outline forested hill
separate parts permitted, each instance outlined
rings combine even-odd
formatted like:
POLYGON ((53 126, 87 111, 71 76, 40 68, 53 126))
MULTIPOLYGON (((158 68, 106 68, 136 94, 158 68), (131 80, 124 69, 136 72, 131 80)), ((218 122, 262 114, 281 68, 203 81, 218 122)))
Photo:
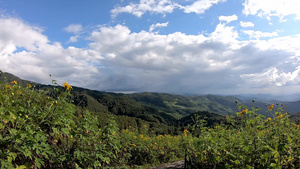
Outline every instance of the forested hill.
MULTIPOLYGON (((178 123, 183 124, 186 117, 196 113, 204 116, 211 119, 218 119, 218 121, 227 115, 235 114, 238 111, 236 107, 236 101, 243 105, 253 106, 252 100, 242 100, 232 96, 205 95, 197 96, 185 96, 162 93, 149 93, 149 92, 130 94, 124 94, 91 90, 73 86, 72 94, 75 105, 85 108, 93 112, 110 113, 117 115, 122 115, 141 119, 150 122, 178 125, 178 123)), ((31 83, 38 89, 46 89, 51 91, 53 87, 49 85, 44 85, 23 80, 9 73, 0 73, 0 82, 10 82, 14 80, 18 81, 19 84, 26 86, 27 83, 31 83)), ((292 115, 300 111, 300 101, 290 102, 283 103, 288 111, 292 115)), ((254 105, 263 109, 261 113, 265 113, 266 108, 265 104, 269 105, 276 102, 256 101, 254 105)), ((215 120, 211 121, 215 123, 215 120)))
POLYGON ((185 96, 175 95, 160 93, 154 93, 144 92, 146 93, 141 93, 131 94, 127 96, 136 101, 145 105, 153 107, 159 110, 167 113, 171 115, 176 118, 181 118, 196 112, 202 111, 206 111, 211 112, 222 115, 228 115, 232 114, 236 112, 236 107, 235 100, 242 101, 237 98, 228 96, 229 97, 216 96, 212 95, 200 96, 185 96))

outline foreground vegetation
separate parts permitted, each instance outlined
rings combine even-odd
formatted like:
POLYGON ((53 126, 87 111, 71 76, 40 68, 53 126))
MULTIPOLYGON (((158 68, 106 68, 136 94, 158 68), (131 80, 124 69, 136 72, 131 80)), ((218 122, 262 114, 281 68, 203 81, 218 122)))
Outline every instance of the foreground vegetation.
POLYGON ((50 98, 48 91, 35 90, 31 83, 22 88, 16 80, 11 82, 0 84, 0 157, 1 168, 114 168, 142 168, 177 160, 186 157, 190 168, 300 168, 300 126, 290 122, 281 105, 268 105, 267 117, 257 113, 259 109, 254 106, 250 108, 238 105, 238 112, 236 116, 227 116, 226 123, 209 127, 201 116, 195 116, 196 124, 188 127, 177 135, 159 135, 147 125, 135 126, 126 126, 120 130, 113 116, 107 120, 105 125, 100 124, 101 118, 94 113, 77 107, 71 101, 71 85, 63 83, 64 88, 59 91, 54 80, 54 92, 50 98))
POLYGON ((253 106, 251 110, 244 106, 238 106, 239 110, 237 114, 237 118, 227 116, 227 125, 219 125, 212 128, 203 127, 204 120, 198 120, 198 127, 201 131, 201 135, 198 137, 193 137, 192 145, 188 147, 191 166, 198 168, 300 168, 300 126, 290 122, 288 117, 288 113, 285 113, 282 106, 272 104, 267 109, 268 118, 263 115, 258 115, 257 113, 260 109, 253 106))

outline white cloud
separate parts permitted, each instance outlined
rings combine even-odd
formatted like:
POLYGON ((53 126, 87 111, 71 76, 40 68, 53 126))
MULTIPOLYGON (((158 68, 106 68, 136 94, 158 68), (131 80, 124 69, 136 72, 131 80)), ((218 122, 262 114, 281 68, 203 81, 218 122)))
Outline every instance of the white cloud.
MULTIPOLYGON (((300 63, 300 47, 298 44, 300 40, 300 34, 298 34, 294 36, 279 37, 270 39, 267 42, 263 42, 268 45, 264 48, 269 48, 274 49, 287 51, 295 54, 293 58, 298 59, 298 63, 300 63)), ((259 42, 258 45, 260 45, 259 42)))
POLYGON ((221 2, 225 2, 227 0, 197 0, 197 1, 190 5, 184 6, 182 6, 180 7, 185 10, 183 11, 186 13, 193 13, 202 14, 212 6, 212 5, 217 4, 221 2))
POLYGON ((78 41, 79 35, 74 35, 76 36, 71 36, 69 40, 70 43, 73 43, 78 41))
POLYGON ((248 22, 240 21, 240 25, 243 27, 254 27, 254 24, 252 22, 248 22))
POLYGON ((83 30, 83 26, 80 24, 70 24, 70 25, 64 28, 63 30, 69 33, 72 33, 76 35, 70 37, 68 42, 71 43, 77 42, 80 37, 80 33, 81 34, 83 30))
POLYGON ((65 31, 69 33, 73 33, 76 34, 80 32, 80 30, 81 32, 83 28, 81 24, 72 24, 68 26, 63 29, 65 31))
POLYGON ((155 29, 161 27, 167 27, 169 22, 164 22, 166 23, 162 23, 152 24, 149 29, 149 32, 151 32, 155 29))
POLYGON ((296 15, 296 19, 300 20, 300 1, 298 0, 246 0, 244 4, 244 6, 243 13, 247 15, 256 15, 261 17, 265 16, 266 17, 270 20, 270 16, 275 16, 279 17, 281 21, 284 21, 284 17, 292 14, 296 15))
POLYGON ((148 12, 158 14, 162 14, 171 13, 176 9, 180 9, 182 10, 186 13, 193 13, 202 14, 211 7, 215 4, 217 4, 221 2, 225 2, 227 0, 198 0, 189 5, 181 5, 170 0, 140 0, 140 2, 138 3, 130 3, 130 4, 123 7, 117 7, 111 10, 112 17, 114 18, 118 15, 122 13, 129 13, 134 15, 138 17, 141 17, 144 13, 148 12))
POLYGON ((2 71, 6 71, 14 74, 22 78, 48 84, 51 80, 48 75, 51 74, 58 82, 62 82, 66 80, 72 84, 75 83, 80 86, 86 86, 88 81, 94 74, 98 72, 98 69, 90 64, 94 63, 98 63, 101 59, 98 54, 90 50, 78 49, 74 47, 70 47, 66 49, 58 42, 50 42, 46 36, 42 34, 39 28, 37 28, 23 22, 22 20, 13 18, 0 18, 0 67, 2 71))
POLYGON ((144 13, 148 12, 153 13, 157 13, 161 14, 168 13, 172 13, 174 9, 178 7, 178 4, 173 2, 169 0, 140 0, 140 2, 138 4, 134 3, 130 3, 130 4, 124 7, 117 7, 112 10, 111 11, 112 16, 113 18, 120 14, 121 13, 130 13, 138 17, 141 17, 144 13))
POLYGON ((249 81, 249 83, 250 83, 261 86, 261 85, 265 86, 274 85, 279 86, 283 86, 289 84, 294 84, 299 85, 300 83, 300 66, 297 66, 294 71, 288 72, 280 71, 276 68, 275 67, 271 67, 263 72, 251 74, 244 74, 240 75, 243 80, 249 81))
POLYGON ((225 21, 226 23, 230 23, 230 22, 238 20, 238 16, 236 15, 232 15, 230 16, 220 16, 219 19, 221 21, 225 21))
POLYGON ((211 38, 216 41, 221 41, 223 43, 230 43, 237 42, 237 40, 236 40, 239 36, 237 31, 235 31, 233 26, 226 26, 226 24, 218 24, 215 30, 211 35, 211 38))
POLYGON ((261 38, 269 38, 278 36, 278 32, 277 31, 271 32, 263 32, 259 31, 247 30, 242 30, 242 32, 248 35, 249 35, 250 38, 260 39, 261 38))
POLYGON ((5 47, 6 45, 6 50, 10 50, 8 48, 12 49, 13 50, 20 46, 24 47, 25 49, 29 51, 38 50, 40 45, 44 44, 49 42, 49 41, 46 36, 42 35, 42 30, 39 28, 33 26, 25 25, 22 21, 13 18, 9 19, 4 18, 0 18, 0 39, 3 44, 0 46, 5 47))
MULTIPOLYGON (((252 81, 243 80, 249 75, 257 75, 268 67, 272 67, 287 72, 285 77, 281 72, 277 72, 282 79, 276 83, 282 85, 281 91, 288 84, 292 84, 291 80, 283 80, 284 77, 291 79, 298 72, 290 73, 293 75, 289 77, 288 69, 297 67, 295 55, 300 51, 300 47, 294 46, 291 51, 287 44, 286 48, 279 48, 280 44, 290 41, 295 42, 298 38, 272 40, 238 41, 238 33, 232 27, 220 22, 216 27, 215 31, 207 36, 201 35, 188 35, 178 32, 166 35, 155 34, 149 31, 131 32, 128 27, 120 25, 113 27, 102 27, 92 33, 90 38, 93 42, 90 47, 102 54, 105 58, 102 62, 111 69, 104 69, 101 71, 109 71, 110 76, 105 81, 108 85, 102 86, 107 90, 121 90, 154 91, 190 93, 199 92, 217 93, 244 92, 253 92, 248 88, 252 86, 252 81), (117 85, 122 82, 123 86, 117 85)), ((267 81, 265 84, 273 84, 274 82, 267 81)), ((267 90, 263 92, 275 92, 267 90)))

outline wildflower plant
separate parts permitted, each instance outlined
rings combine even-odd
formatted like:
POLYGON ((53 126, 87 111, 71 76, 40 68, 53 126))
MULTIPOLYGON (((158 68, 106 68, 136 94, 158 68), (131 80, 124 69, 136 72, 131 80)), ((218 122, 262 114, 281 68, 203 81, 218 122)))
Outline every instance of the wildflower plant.
POLYGON ((139 130, 132 128, 120 132, 116 122, 113 117, 109 118, 104 126, 100 128, 98 116, 91 112, 80 109, 72 104, 71 85, 65 82, 62 89, 55 80, 52 80, 53 89, 48 91, 38 90, 29 83, 24 87, 20 86, 17 81, 14 81, 0 84, 0 168, 105 168, 109 168, 115 166, 123 166, 150 165, 172 161, 183 158, 183 152, 181 148, 180 136, 154 136, 147 125, 139 130))
POLYGON ((76 109, 75 105, 71 104, 69 99, 70 93, 67 91, 71 88, 70 84, 66 86, 66 91, 59 91, 56 85, 56 81, 53 81, 56 98, 48 97, 49 92, 45 91, 38 91, 28 83, 25 87, 19 86, 17 81, 13 81, 9 84, 0 84, 0 164, 0 168, 66 168, 70 167, 73 168, 98 167, 108 165, 111 160, 118 158, 110 152, 118 151, 118 142, 119 138, 115 138, 112 133, 117 133, 116 128, 116 124, 113 120, 105 128, 99 129, 97 117, 93 117, 89 111, 82 112, 83 116, 76 116, 76 109), (103 133, 101 136, 99 133, 103 133))
POLYGON ((207 130, 202 130, 201 136, 197 138, 194 144, 194 153, 189 155, 193 162, 192 168, 218 168, 222 167, 229 168, 300 168, 300 141, 300 131, 295 124, 291 123, 288 118, 288 113, 284 112, 284 105, 279 106, 279 103, 275 109, 274 104, 269 105, 266 114, 264 115, 258 113, 261 109, 255 107, 255 101, 253 101, 253 107, 249 108, 245 106, 241 106, 237 104, 238 111, 236 117, 228 116, 227 121, 230 125, 221 124, 207 130))

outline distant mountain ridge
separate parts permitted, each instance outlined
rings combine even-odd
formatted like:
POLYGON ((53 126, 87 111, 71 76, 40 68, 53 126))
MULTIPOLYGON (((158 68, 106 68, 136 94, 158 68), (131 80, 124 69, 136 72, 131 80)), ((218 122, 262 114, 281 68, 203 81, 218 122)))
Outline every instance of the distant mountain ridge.
MULTIPOLYGON (((218 119, 218 121, 227 115, 234 115, 238 111, 236 107, 236 101, 241 105, 246 105, 249 107, 253 106, 252 102, 249 98, 243 99, 233 96, 205 95, 189 96, 185 96, 162 93, 152 93, 148 92, 140 93, 127 94, 107 92, 91 90, 74 86, 72 91, 74 103, 76 105, 87 109, 94 112, 111 113, 117 115, 123 115, 131 117, 136 117, 151 122, 170 124, 185 123, 182 120, 196 113, 201 114, 206 117, 218 119)), ((259 101, 255 101, 254 105, 262 108, 262 114, 268 109, 265 105, 276 104, 276 102, 285 105, 286 111, 290 112, 291 115, 295 114, 300 111, 300 100, 291 102, 269 101, 259 101)), ((9 73, 0 73, 0 81, 10 82, 14 80, 18 81, 19 84, 24 85, 28 83, 34 84, 39 88, 47 88, 51 90, 52 86, 35 83, 25 80, 20 79, 20 78, 9 73)))
POLYGON ((263 101, 270 101, 275 100, 280 97, 280 101, 289 102, 291 102, 300 100, 300 93, 294 93, 296 94, 292 94, 286 95, 287 94, 279 95, 263 94, 248 94, 232 95, 235 97, 239 98, 243 100, 247 100, 252 99, 263 101))
POLYGON ((8 83, 13 81, 16 80, 19 84, 26 85, 27 83, 34 84, 38 84, 30 81, 24 80, 10 73, 5 72, 1 72, 1 69, 0 71, 0 82, 8 82, 8 83))

